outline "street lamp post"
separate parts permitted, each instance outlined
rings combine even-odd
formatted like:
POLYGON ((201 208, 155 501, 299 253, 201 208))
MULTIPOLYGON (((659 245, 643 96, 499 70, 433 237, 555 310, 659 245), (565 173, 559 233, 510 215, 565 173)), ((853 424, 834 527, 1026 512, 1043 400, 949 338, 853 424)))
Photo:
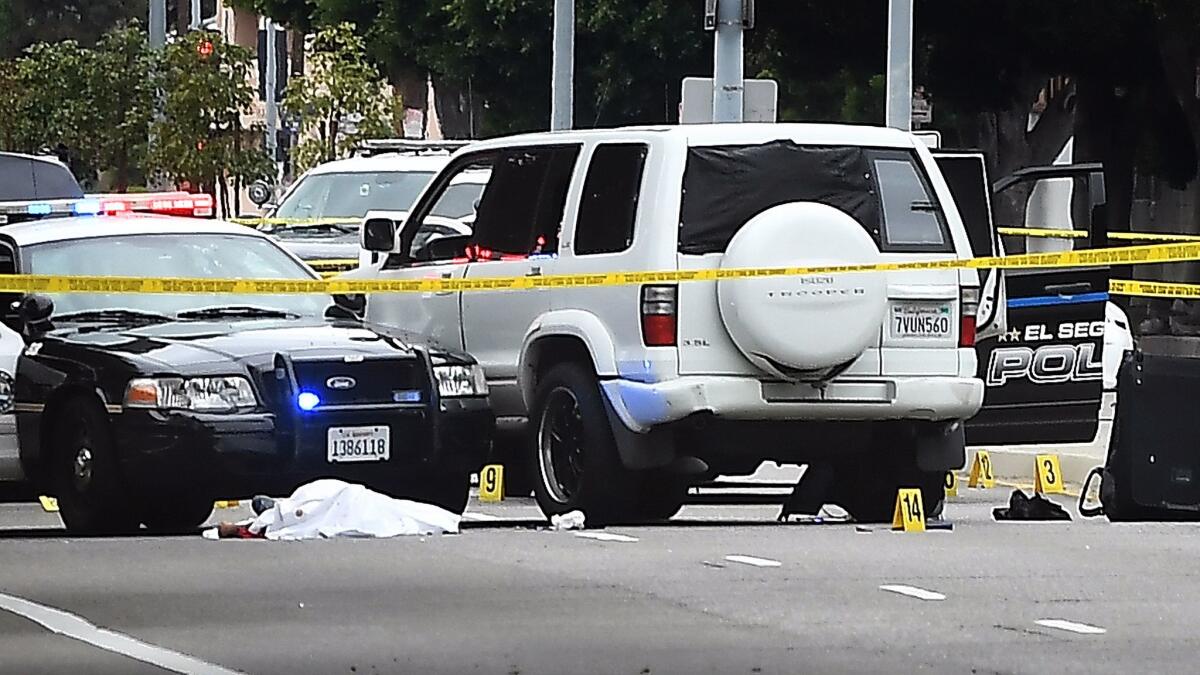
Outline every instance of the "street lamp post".
POLYGON ((735 123, 743 121, 744 77, 743 35, 746 22, 746 0, 716 0, 715 25, 713 95, 713 121, 717 123, 735 123))
POLYGON ((886 71, 886 126, 905 131, 912 131, 912 98, 913 0, 889 0, 888 41, 886 71))
POLYGON ((554 0, 553 32, 551 124, 551 131, 572 129, 573 124, 573 85, 575 20, 574 15, 574 0, 554 0))

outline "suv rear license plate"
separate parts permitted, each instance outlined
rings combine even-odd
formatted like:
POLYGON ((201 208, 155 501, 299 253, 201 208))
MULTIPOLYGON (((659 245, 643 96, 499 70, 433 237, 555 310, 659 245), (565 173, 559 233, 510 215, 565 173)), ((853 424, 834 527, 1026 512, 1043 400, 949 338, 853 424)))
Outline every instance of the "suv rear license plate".
POLYGON ((890 327, 892 336, 898 338, 952 338, 953 324, 951 306, 947 303, 896 303, 892 305, 890 327))
POLYGON ((342 462, 384 461, 390 458, 390 429, 386 426, 367 426, 365 427, 333 427, 328 429, 327 440, 327 458, 329 463, 342 462))

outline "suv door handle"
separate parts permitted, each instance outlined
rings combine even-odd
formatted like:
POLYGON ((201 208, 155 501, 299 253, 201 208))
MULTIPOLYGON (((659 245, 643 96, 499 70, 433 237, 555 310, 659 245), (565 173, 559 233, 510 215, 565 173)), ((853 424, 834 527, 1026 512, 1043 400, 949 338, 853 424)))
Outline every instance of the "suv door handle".
POLYGON ((1067 296, 1077 295, 1086 293, 1092 290, 1092 285, 1088 282, 1078 282, 1067 284, 1052 284, 1044 286, 1045 291, 1052 294, 1067 296))

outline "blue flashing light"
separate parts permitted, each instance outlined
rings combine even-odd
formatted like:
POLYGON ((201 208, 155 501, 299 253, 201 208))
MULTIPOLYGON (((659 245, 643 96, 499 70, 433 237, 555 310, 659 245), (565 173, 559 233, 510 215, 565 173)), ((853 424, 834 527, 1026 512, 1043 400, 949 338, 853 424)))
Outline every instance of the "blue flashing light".
POLYGON ((97 215, 100 211, 100 203, 98 200, 90 199, 85 199, 74 203, 72 206, 74 213, 78 215, 97 215))
POLYGON ((305 391, 300 393, 297 397, 296 401, 299 408, 303 411, 310 411, 317 407, 320 403, 320 399, 318 395, 314 393, 305 391))
POLYGON ((27 206, 28 215, 49 215, 52 211, 52 205, 48 203, 32 203, 27 206))
POLYGON ((417 390, 397 390, 393 392, 393 401, 399 403, 416 403, 421 401, 421 391, 417 390))

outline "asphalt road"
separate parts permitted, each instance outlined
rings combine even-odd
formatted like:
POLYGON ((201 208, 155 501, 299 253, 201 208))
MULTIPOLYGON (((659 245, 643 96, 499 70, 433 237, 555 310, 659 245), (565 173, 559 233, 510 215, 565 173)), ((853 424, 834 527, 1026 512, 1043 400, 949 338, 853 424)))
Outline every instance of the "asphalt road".
MULTIPOLYGON (((838 672, 1063 673, 1191 672, 1200 653, 1200 570, 1200 524, 1111 525, 1101 519, 1054 523, 997 523, 990 509, 1006 501, 1008 489, 966 491, 946 508, 954 530, 907 534, 846 524, 777 524, 770 506, 691 506, 670 524, 575 533, 536 529, 537 509, 522 499, 470 507, 470 527, 460 535, 426 538, 297 542, 209 541, 196 536, 93 539, 67 538, 52 515, 31 504, 0 507, 0 673, 166 673, 155 662, 179 672, 312 673, 834 673, 838 672)), ((233 519, 243 512, 221 509, 215 518, 233 519)))

